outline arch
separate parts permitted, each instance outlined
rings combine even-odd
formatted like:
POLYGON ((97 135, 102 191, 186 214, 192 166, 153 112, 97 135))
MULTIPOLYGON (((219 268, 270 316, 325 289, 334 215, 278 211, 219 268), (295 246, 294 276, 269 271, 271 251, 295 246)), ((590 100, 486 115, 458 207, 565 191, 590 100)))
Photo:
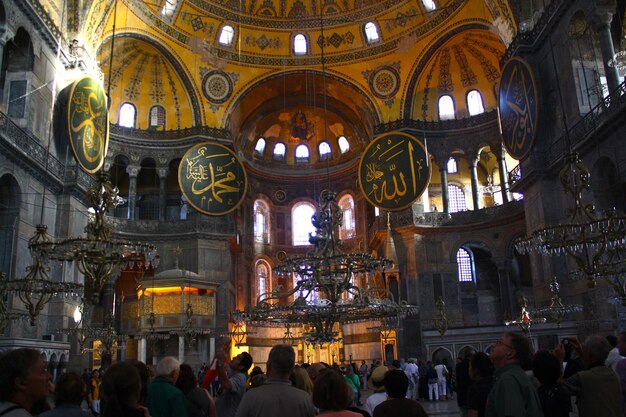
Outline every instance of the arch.
POLYGON ((409 79, 406 85, 406 93, 404 94, 405 100, 403 104, 403 118, 407 119, 411 119, 416 106, 421 108, 421 104, 415 100, 415 95, 418 93, 417 86, 422 76, 426 76, 428 72, 426 69, 434 55, 438 53, 445 44, 447 42, 454 37, 467 31, 473 29, 489 31, 490 27, 486 25, 478 23, 469 23, 453 28, 440 38, 423 54, 421 58, 411 70, 409 79))
POLYGON ((477 350, 475 346, 468 345, 464 345, 457 353, 457 358, 468 359, 475 353, 477 352, 477 350))
POLYGON ((264 138, 263 139, 262 137, 258 139, 254 150, 255 154, 262 156, 263 156, 266 146, 266 142, 264 138))
POLYGON ((292 50, 293 54, 299 56, 308 54, 308 40, 306 36, 301 33, 297 33, 293 38, 293 48, 292 50))
POLYGON ((119 189, 119 196, 125 198, 123 202, 113 209, 113 216, 116 217, 128 219, 130 215, 129 206, 130 176, 128 172, 128 168, 130 161, 127 156, 119 154, 115 156, 114 160, 109 169, 110 182, 119 189))
POLYGON ((471 251, 463 247, 462 247, 457 250, 456 258, 457 262, 458 280, 460 282, 475 282, 475 275, 473 255, 471 251))
MULTIPOLYGON (((157 42, 144 34, 138 33, 127 32, 115 35, 116 44, 121 40, 127 38, 144 42, 156 49, 173 68, 182 83, 190 101, 189 106, 192 116, 192 124, 196 126, 203 123, 203 107, 200 102, 199 98, 199 94, 196 88, 196 84, 193 77, 186 71, 186 67, 181 64, 184 60, 180 56, 176 55, 164 44, 157 42)), ((106 67, 101 68, 106 77, 108 77, 108 62, 111 55, 103 56, 104 52, 110 54, 112 36, 108 36, 101 43, 97 53, 97 56, 102 58, 100 62, 104 62, 106 67)), ((105 79, 105 88, 109 86, 110 80, 105 79)))
POLYGON ((271 229, 270 220, 270 207, 265 201, 261 199, 257 199, 254 203, 253 208, 254 230, 254 238, 255 242, 266 243, 270 243, 270 233, 271 229))
POLYGON ((273 159, 279 161, 284 161, 286 157, 286 146, 283 142, 279 142, 275 144, 272 155, 273 159))
POLYGON ((322 160, 326 160, 330 159, 332 155, 332 151, 329 143, 325 141, 323 141, 319 143, 318 147, 319 159, 322 160))
POLYGON ((616 166, 610 158, 606 157, 600 157, 594 164, 591 171, 591 187, 593 192, 594 206, 598 213, 604 213, 608 210, 615 209, 624 209, 624 198, 618 172, 616 166))
POLYGON ((445 364, 449 371, 454 364, 452 352, 448 348, 444 347, 438 347, 432 352, 431 359, 434 365, 438 362, 445 364))
POLYGON ((467 105, 468 111, 470 116, 474 116, 485 112, 484 103, 483 97, 479 90, 473 89, 468 92, 466 96, 467 105))
POLYGON ((19 27, 12 41, 7 43, 6 47, 8 52, 7 59, 7 72, 29 72, 33 71, 35 58, 34 51, 34 47, 29 33, 24 27, 19 27))
POLYGON ((449 212, 452 213, 459 212, 467 210, 467 205, 465 193, 462 187, 458 185, 454 184, 448 184, 449 206, 449 212))
POLYGON ((233 41, 235 36, 235 30, 233 26, 226 23, 221 29, 219 33, 218 44, 220 45, 229 47, 233 45, 233 41))
POLYGON ((302 163, 303 162, 309 162, 310 158, 310 152, 308 146, 304 144, 299 144, 295 149, 295 156, 296 162, 302 163))
POLYGON ((272 291, 272 269, 268 261, 264 259, 260 259, 255 262, 255 288, 256 296, 254 302, 259 301, 265 298, 264 294, 272 291))
POLYGON ((311 219, 316 210, 314 205, 307 201, 300 201, 293 205, 291 210, 292 224, 292 245, 297 246, 310 245, 309 238, 309 234, 315 232, 315 228, 312 223, 311 219))
POLYGON ((366 23, 365 23, 363 27, 363 30, 367 44, 372 44, 380 41, 380 36, 378 28, 375 22, 370 21, 366 23))
POLYGON ((117 123, 120 127, 133 128, 136 126, 137 112, 135 105, 129 102, 123 102, 120 106, 118 117, 118 121, 117 123))
POLYGON ((340 149, 341 154, 343 154, 349 151, 350 147, 350 145, 346 137, 344 136, 340 136, 338 139, 338 145, 340 149))
POLYGON ((145 220, 158 220, 159 216, 159 209, 160 179, 157 170, 157 166, 155 160, 151 158, 145 158, 141 163, 141 168, 138 174, 137 179, 136 191, 137 199, 135 218, 145 220))
POLYGON ((445 94, 439 97, 438 104, 438 115, 440 121, 446 120, 450 120, 455 119, 456 115, 456 111, 453 96, 445 94))
POLYGON ((149 130, 163 130, 166 125, 166 112, 164 107, 160 105, 155 105, 150 108, 149 113, 149 130))
POLYGON ((356 234, 355 208, 354 199, 351 194, 345 194, 339 199, 338 204, 343 211, 342 224, 339 230, 339 238, 343 240, 353 238, 356 234))

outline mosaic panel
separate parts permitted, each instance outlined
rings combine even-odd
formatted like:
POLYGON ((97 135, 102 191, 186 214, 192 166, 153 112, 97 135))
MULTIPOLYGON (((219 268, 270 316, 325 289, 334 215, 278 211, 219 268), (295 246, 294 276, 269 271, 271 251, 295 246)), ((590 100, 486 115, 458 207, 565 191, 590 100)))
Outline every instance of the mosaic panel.
POLYGON ((176 123, 177 128, 181 129, 181 110, 179 100, 179 96, 176 88, 176 84, 173 77, 171 72, 169 66, 165 66, 166 75, 174 103, 174 107, 177 124, 176 123))
POLYGON ((418 11, 415 7, 411 7, 405 12, 398 12, 395 19, 387 20, 385 23, 385 29, 388 31, 393 31, 399 27, 404 28, 411 22, 415 20, 420 16, 418 11))
POLYGON ((465 47, 470 53, 475 58, 479 61, 484 74, 488 81, 493 82, 497 81, 500 77, 500 73, 498 69, 492 64, 492 62, 485 57, 480 50, 471 45, 467 44, 466 43, 465 47))
POLYGON ((153 55, 153 62, 152 66, 153 70, 153 75, 151 84, 150 97, 151 101, 155 103, 161 103, 165 100, 165 95, 163 85, 163 80, 162 78, 163 74, 162 69, 165 65, 165 62, 157 55, 153 55))
POLYGON ((279 49, 284 45, 278 37, 273 38, 269 38, 264 34, 259 37, 252 35, 247 35, 244 39, 244 44, 248 46, 255 46, 264 51, 266 48, 273 49, 279 49))
POLYGON ((205 74, 202 81, 202 90, 206 99, 215 104, 221 104, 227 101, 231 96, 233 92, 233 83, 230 77, 225 72, 218 70, 212 70, 205 74))
POLYGON ((381 99, 390 99, 398 92, 400 84, 400 76, 399 71, 400 63, 397 62, 392 65, 382 66, 372 71, 366 71, 362 74, 367 78, 370 89, 375 96, 381 99))
POLYGON ((439 65, 440 69, 438 91, 443 94, 449 93, 453 91, 454 87, 452 79, 450 72, 450 64, 451 60, 449 48, 442 48, 440 55, 441 57, 439 65))
POLYGON ((143 70, 145 63, 149 60, 150 56, 149 54, 142 54, 138 64, 135 66, 134 71, 129 80, 128 84, 124 90, 125 97, 131 100, 136 100, 139 95, 143 79, 145 75, 143 70))
POLYGON ((455 45, 452 47, 455 59, 460 69, 461 73, 461 82, 464 87, 469 87, 478 83, 477 78, 475 73, 470 67, 468 63, 467 58, 462 50, 460 45, 455 45))

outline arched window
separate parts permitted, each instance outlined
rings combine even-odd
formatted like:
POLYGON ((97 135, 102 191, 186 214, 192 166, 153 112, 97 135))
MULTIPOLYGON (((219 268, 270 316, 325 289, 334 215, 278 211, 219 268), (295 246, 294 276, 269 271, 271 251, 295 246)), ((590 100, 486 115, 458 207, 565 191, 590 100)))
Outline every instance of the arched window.
POLYGON ((157 129, 162 130, 165 126, 165 111, 164 107, 159 105, 155 105, 150 108, 149 117, 149 128, 154 130, 157 129))
POLYGON ((428 12, 436 10, 436 5, 434 0, 422 0, 422 3, 426 11, 428 12))
POLYGON ((473 258, 471 252, 470 252, 464 248, 459 248, 456 255, 458 272, 458 276, 459 282, 475 282, 474 277, 473 258))
POLYGON ((255 146, 254 152, 259 155, 263 155, 266 146, 266 142, 264 138, 259 138, 255 146))
POLYGON ((218 40, 219 44, 226 46, 231 46, 233 42, 234 36, 234 29, 232 26, 228 25, 224 25, 221 30, 220 35, 218 40))
POLYGON ((467 103, 469 115, 472 116, 479 114, 484 113, 484 108, 483 99, 481 93, 477 90, 471 90, 467 95, 467 103))
POLYGON ((451 157, 448 161, 447 166, 447 170, 448 174, 454 174, 458 172, 458 168, 456 159, 452 158, 451 157))
POLYGON ((165 0, 164 3, 163 7, 161 10, 161 15, 164 17, 171 18, 173 15, 176 9, 178 4, 178 0, 165 0))
POLYGON ((344 196, 340 199, 338 203, 343 212, 342 224, 339 231, 339 239, 349 239, 355 236, 355 219, 354 200, 350 194, 344 196))
POLYGON ((447 95, 444 95, 439 98, 438 108, 439 116, 439 120, 449 120, 455 118, 455 109, 453 100, 451 96, 447 95))
POLYGON ((331 158, 331 148, 329 144, 330 143, 323 141, 325 142, 320 142, 319 146, 318 147, 319 155, 319 159, 322 160, 327 160, 331 158))
POLYGON ((269 208, 267 204, 261 200, 256 200, 253 207, 254 215, 254 238, 255 242, 268 243, 270 242, 270 231, 269 218, 270 212, 269 208))
POLYGON ((273 158, 276 160, 284 160, 285 158, 286 148, 285 144, 279 142, 275 144, 273 152, 273 158))
POLYGON ((461 187, 453 184, 448 184, 449 206, 449 212, 453 213, 467 210, 465 194, 461 187))
POLYGON ((312 217, 315 213, 315 208, 312 204, 305 202, 297 203, 292 210, 292 227, 293 245, 298 246, 309 245, 309 234, 315 232, 315 228, 312 223, 312 217))
POLYGON ((309 147, 303 144, 301 144, 296 147, 295 152, 296 162, 309 162, 310 154, 309 147))
POLYGON ((338 145, 340 149, 341 154, 343 154, 347 152, 350 148, 350 146, 348 140, 344 137, 346 136, 340 136, 338 139, 338 145))
POLYGON ((268 264, 264 261, 259 261, 256 266, 256 272, 258 295, 259 299, 267 298, 263 295, 271 290, 271 269, 268 264))
POLYGON ((134 105, 127 102, 122 104, 120 108, 119 113, 118 125, 122 127, 133 128, 135 127, 136 113, 136 109, 134 105))
POLYGON ((365 34, 368 45, 369 44, 376 42, 380 39, 379 36, 378 30, 376 24, 373 22, 369 22, 365 24, 364 29, 365 34))
POLYGON ((306 38, 305 36, 301 34, 297 34, 294 38, 293 44, 293 48, 294 54, 299 55, 303 55, 307 54, 307 43, 306 38))

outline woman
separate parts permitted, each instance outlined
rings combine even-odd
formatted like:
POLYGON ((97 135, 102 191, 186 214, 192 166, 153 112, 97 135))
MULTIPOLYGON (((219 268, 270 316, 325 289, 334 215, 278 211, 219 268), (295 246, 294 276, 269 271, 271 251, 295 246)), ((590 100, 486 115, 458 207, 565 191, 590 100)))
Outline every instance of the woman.
POLYGON ((571 400, 569 394, 562 390, 559 380, 562 374, 562 367, 559 359, 547 350, 540 350, 535 353, 532 362, 532 366, 533 374, 541 384, 537 390, 541 403, 542 408, 545 416, 556 417, 568 417, 571 410, 571 400))
POLYGON ((471 357, 469 367, 469 375, 473 382, 468 389, 467 398, 467 417, 483 417, 485 414, 485 407, 488 396, 494 382, 493 378, 494 368, 492 363, 488 355, 482 352, 477 352, 471 357))
POLYGON ((102 380, 101 385, 101 390, 103 403, 102 412, 100 417, 150 417, 149 413, 147 408, 140 406, 138 401, 141 389, 141 379, 138 371, 134 366, 124 362, 120 362, 109 367, 102 380))
POLYGON ((319 410, 318 416, 329 417, 361 417, 361 415, 351 411, 347 410, 353 400, 353 392, 351 388, 347 383, 343 375, 339 372, 333 369, 328 369, 320 372, 315 381, 312 398, 314 404, 319 410))
POLYGON ((291 381, 293 386, 302 390, 310 394, 313 392, 313 383, 310 378, 308 372, 303 368, 297 365, 296 365, 293 370, 290 376, 291 381))
POLYGON ((348 385, 352 388, 353 392, 353 401, 351 405, 356 405, 360 402, 359 397, 360 379, 356 373, 355 373, 353 364, 349 364, 346 368, 346 372, 344 376, 348 385))
POLYGON ((92 417, 90 411, 82 410, 80 406, 83 400, 86 389, 85 384, 80 375, 74 372, 68 372, 62 374, 57 381, 55 388, 55 406, 53 410, 47 411, 39 414, 39 417, 92 417))
POLYGON ((181 364, 179 376, 176 382, 176 386, 184 393, 187 399, 188 413, 188 417, 216 417, 217 413, 215 403, 207 390, 198 386, 198 382, 194 371, 188 364, 181 364))
POLYGON ((88 396, 88 404, 93 414, 97 417, 100 412, 100 392, 99 394, 100 386, 100 371, 97 369, 93 369, 92 376, 89 386, 87 387, 89 391, 88 396))

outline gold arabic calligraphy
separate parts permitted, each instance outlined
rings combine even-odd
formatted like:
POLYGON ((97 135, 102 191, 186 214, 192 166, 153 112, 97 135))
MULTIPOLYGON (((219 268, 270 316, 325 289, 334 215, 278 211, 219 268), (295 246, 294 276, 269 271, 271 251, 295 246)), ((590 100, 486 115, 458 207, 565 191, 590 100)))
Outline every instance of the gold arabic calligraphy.
POLYGON ((90 163, 96 162, 102 156, 105 139, 103 136, 106 134, 106 115, 107 109, 104 94, 98 96, 98 87, 90 86, 84 86, 82 91, 75 92, 72 98, 71 131, 76 134, 79 141, 82 140, 82 156, 90 163))
POLYGON ((238 177, 234 171, 228 168, 237 169, 238 165, 235 157, 228 153, 206 155, 207 147, 202 147, 197 150, 197 155, 186 159, 187 169, 186 180, 192 180, 191 191, 196 196, 202 196, 201 205, 209 207, 213 201, 231 206, 236 203, 233 198, 229 198, 224 202, 225 194, 233 193, 237 194, 241 192, 242 182, 238 177), (209 197, 205 196, 206 193, 210 193, 209 197))
POLYGON ((396 141, 390 138, 382 143, 375 144, 365 163, 365 178, 370 190, 367 196, 371 198, 379 205, 385 206, 391 202, 398 204, 409 192, 411 199, 417 198, 418 182, 422 177, 424 158, 415 159, 415 147, 412 141, 407 139, 396 141), (412 186, 409 190, 408 180, 412 186))

